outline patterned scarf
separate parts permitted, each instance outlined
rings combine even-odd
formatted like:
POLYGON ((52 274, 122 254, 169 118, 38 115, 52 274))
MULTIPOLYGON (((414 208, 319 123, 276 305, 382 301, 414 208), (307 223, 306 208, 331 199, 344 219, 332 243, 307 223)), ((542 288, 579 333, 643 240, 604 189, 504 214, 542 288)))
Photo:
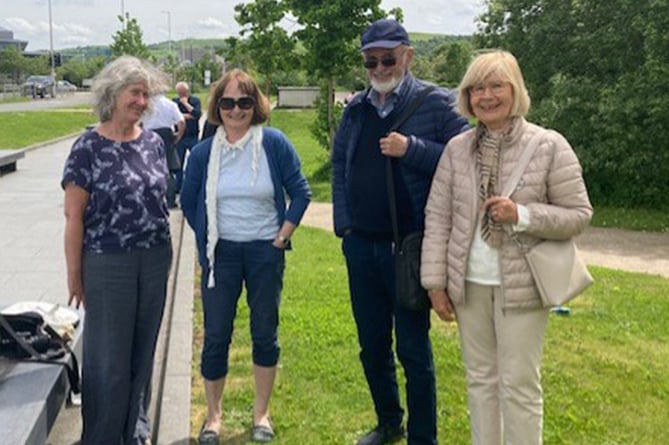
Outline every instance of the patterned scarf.
MULTIPOLYGON (((513 121, 510 126, 501 134, 491 135, 485 126, 479 125, 477 133, 476 151, 477 157, 477 169, 479 176, 478 193, 481 207, 486 199, 495 196, 499 196, 501 192, 499 185, 500 165, 500 153, 503 141, 512 132, 514 125, 513 121)), ((480 213, 480 223, 482 239, 492 247, 497 249, 501 247, 502 243, 504 230, 502 224, 495 222, 488 210, 480 213)))

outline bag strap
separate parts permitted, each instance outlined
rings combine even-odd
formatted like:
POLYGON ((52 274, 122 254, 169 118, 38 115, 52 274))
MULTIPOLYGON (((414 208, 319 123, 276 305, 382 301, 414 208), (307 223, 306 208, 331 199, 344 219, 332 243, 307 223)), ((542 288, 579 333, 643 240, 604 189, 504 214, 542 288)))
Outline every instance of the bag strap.
MULTIPOLYGON (((520 156, 509 180, 505 185, 502 196, 508 198, 512 194, 526 169, 531 159, 538 147, 543 136, 545 136, 550 131, 540 128, 530 139, 525 149, 520 156)), ((523 253, 527 253, 529 251, 528 247, 521 242, 516 232, 512 229, 506 228, 506 231, 510 238, 516 243, 523 253)))
MULTIPOLYGON (((386 180, 389 206, 393 233, 393 238, 395 246, 395 253, 399 253, 400 245, 399 227, 396 198, 395 183, 393 169, 393 159, 390 157, 386 157, 386 180)), ((438 88, 433 85, 428 85, 423 91, 419 92, 404 110, 400 116, 395 121, 391 127, 389 133, 398 130, 415 112, 419 108, 423 101, 429 94, 438 88)))
POLYGON ((30 359, 25 361, 49 364, 57 364, 65 367, 72 392, 76 394, 81 393, 78 361, 75 354, 67 343, 52 327, 45 323, 43 328, 51 337, 56 339, 69 355, 72 365, 66 360, 61 362, 58 357, 50 356, 46 354, 39 353, 16 332, 11 325, 5 318, 4 315, 0 314, 0 326, 17 344, 23 350, 30 356, 30 359))
POLYGON ((508 198, 512 194, 526 169, 531 159, 539 145, 541 138, 549 132, 547 130, 540 128, 532 137, 529 141, 525 149, 519 158, 509 180, 506 184, 501 196, 508 198))

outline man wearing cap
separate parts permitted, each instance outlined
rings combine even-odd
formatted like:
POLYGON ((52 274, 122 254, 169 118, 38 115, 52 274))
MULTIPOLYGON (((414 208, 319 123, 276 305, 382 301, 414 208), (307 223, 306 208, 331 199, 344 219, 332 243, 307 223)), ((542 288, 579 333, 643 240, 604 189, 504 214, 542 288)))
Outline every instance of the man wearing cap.
POLYGON ((388 132, 394 122, 428 85, 412 76, 409 70, 413 52, 406 30, 395 20, 384 19, 375 22, 362 34, 361 43, 362 58, 371 86, 354 98, 345 109, 333 146, 333 199, 335 234, 343 238, 342 247, 347 265, 352 309, 358 332, 361 360, 377 416, 377 426, 358 441, 358 445, 379 445, 392 442, 404 436, 403 415, 399 394, 392 343, 394 325, 397 354, 407 377, 408 445, 436 445, 436 392, 431 344, 429 339, 430 317, 429 310, 413 311, 399 306, 396 301, 392 231, 385 174, 386 157, 393 159, 399 229, 401 235, 424 229, 424 209, 432 178, 445 145, 451 138, 467 128, 467 121, 454 112, 454 96, 445 89, 437 88, 427 95, 411 117, 396 132, 388 132))

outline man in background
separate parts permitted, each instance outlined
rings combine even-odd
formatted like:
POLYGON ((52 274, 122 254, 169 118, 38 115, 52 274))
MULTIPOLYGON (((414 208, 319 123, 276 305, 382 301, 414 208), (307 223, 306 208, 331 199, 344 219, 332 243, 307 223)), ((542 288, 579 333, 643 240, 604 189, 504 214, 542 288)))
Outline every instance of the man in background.
POLYGON ((177 190, 181 190, 182 180, 182 174, 186 153, 189 150, 197 144, 199 140, 199 120, 202 114, 200 99, 190 94, 190 90, 189 85, 185 82, 178 82, 175 87, 177 93, 177 97, 173 99, 177 105, 185 120, 185 130, 183 136, 177 145, 177 152, 181 166, 176 175, 177 183, 177 190))
POLYGON ((165 149, 170 176, 168 180, 167 199, 168 208, 176 208, 176 202, 177 185, 176 176, 177 172, 181 171, 182 165, 178 156, 176 147, 182 138, 185 130, 185 120, 177 105, 162 94, 152 98, 152 105, 149 112, 142 118, 142 124, 145 129, 152 130, 161 136, 165 145, 165 149))

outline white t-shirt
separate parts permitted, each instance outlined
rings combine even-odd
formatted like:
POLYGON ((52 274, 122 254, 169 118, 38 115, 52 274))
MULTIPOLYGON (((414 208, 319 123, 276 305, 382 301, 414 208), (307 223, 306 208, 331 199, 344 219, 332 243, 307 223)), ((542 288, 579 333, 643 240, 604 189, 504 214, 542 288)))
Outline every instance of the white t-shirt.
POLYGON ((174 102, 163 95, 153 97, 152 102, 152 111, 144 115, 142 120, 144 129, 154 130, 160 128, 173 128, 179 121, 184 121, 184 117, 179 110, 178 106, 174 102))

